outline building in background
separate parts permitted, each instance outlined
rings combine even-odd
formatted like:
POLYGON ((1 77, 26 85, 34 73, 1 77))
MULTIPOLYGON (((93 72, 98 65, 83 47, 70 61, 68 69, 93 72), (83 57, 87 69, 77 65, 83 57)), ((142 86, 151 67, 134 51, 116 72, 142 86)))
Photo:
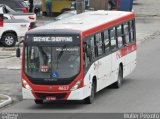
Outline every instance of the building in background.
MULTIPOLYGON (((63 12, 71 9, 71 5, 75 6, 71 3, 74 3, 75 5, 76 0, 52 0, 52 13, 63 13, 63 12)), ((95 10, 108 10, 108 0, 98 0, 98 3, 97 0, 84 0, 85 2, 83 3, 87 3, 86 8, 91 8, 95 10)), ((46 5, 46 0, 42 0, 42 11, 45 16, 47 14, 46 10, 47 12, 46 5)))
POLYGON ((89 4, 90 8, 93 8, 95 10, 108 10, 108 0, 89 0, 89 4), (98 2, 97 3, 97 1, 98 1, 98 2))

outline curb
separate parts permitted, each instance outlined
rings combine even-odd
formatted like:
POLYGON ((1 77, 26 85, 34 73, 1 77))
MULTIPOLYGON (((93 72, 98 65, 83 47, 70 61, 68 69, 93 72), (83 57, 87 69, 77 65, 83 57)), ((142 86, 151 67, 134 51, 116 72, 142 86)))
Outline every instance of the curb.
POLYGON ((2 67, 1 65, 0 69, 4 69, 13 70, 21 70, 21 67, 20 67, 14 66, 16 67, 12 66, 14 67, 2 67))
POLYGON ((15 66, 11 67, 6 67, 6 69, 11 70, 21 70, 21 66, 17 67, 19 66, 15 66))
POLYGON ((8 99, 6 100, 1 103, 0 104, 0 108, 1 108, 7 105, 12 103, 12 101, 11 97, 10 97, 6 95, 0 94, 0 96, 1 96, 8 99))

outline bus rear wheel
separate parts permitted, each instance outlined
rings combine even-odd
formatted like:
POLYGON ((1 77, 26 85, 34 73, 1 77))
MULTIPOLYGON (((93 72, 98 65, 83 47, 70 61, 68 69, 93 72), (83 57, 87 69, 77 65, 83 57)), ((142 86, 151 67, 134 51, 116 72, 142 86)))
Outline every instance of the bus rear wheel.
POLYGON ((96 89, 96 85, 94 81, 92 83, 91 91, 91 95, 84 100, 85 104, 92 104, 95 96, 96 89))
POLYGON ((36 99, 34 100, 36 104, 43 104, 43 100, 41 99, 36 99))
POLYGON ((114 88, 120 88, 122 84, 123 76, 123 70, 121 65, 119 68, 118 78, 117 82, 116 82, 113 84, 114 88))

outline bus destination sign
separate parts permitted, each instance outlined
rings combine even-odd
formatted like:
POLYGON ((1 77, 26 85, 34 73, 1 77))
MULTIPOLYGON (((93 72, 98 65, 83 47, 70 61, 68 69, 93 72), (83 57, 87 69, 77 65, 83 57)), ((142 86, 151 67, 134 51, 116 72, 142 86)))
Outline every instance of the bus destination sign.
POLYGON ((33 37, 33 42, 73 42, 73 38, 71 37, 33 37))

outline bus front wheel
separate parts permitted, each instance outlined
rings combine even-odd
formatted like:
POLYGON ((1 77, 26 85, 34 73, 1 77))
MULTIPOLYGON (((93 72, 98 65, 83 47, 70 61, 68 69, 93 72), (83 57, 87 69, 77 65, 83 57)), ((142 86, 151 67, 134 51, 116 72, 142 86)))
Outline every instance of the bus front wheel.
POLYGON ((85 104, 92 104, 95 96, 96 90, 96 84, 93 80, 91 88, 91 95, 84 100, 85 104))

